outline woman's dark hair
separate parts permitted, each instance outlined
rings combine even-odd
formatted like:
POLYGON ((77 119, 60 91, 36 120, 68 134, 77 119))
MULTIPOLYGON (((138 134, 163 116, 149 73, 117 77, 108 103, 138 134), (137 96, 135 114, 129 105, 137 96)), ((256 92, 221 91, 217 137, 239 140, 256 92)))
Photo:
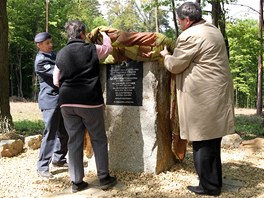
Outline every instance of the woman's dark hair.
POLYGON ((83 32, 85 34, 86 27, 84 23, 77 19, 69 21, 65 24, 65 29, 67 33, 68 39, 79 39, 81 38, 80 33, 83 32))
POLYGON ((201 8, 198 3, 190 2, 186 2, 181 5, 181 6, 177 8, 177 16, 181 19, 189 18, 192 21, 198 21, 202 19, 202 12, 201 8))

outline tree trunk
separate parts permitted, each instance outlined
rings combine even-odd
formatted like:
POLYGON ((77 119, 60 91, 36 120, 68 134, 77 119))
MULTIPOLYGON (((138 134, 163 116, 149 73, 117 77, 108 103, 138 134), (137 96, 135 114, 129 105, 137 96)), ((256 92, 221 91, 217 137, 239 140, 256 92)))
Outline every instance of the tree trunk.
POLYGON ((176 37, 175 38, 177 39, 179 35, 179 31, 177 23, 177 19, 176 14, 175 4, 174 0, 171 0, 172 7, 173 13, 173 18, 175 29, 175 35, 176 37))
POLYGON ((18 80, 19 84, 18 82, 18 89, 19 95, 22 99, 24 97, 23 94, 23 82, 22 67, 22 56, 20 52, 18 52, 18 78, 19 76, 18 80))
POLYGON ((158 12, 159 8, 158 4, 158 0, 155 0, 155 5, 156 3, 155 8, 155 20, 156 28, 156 32, 159 32, 159 25, 158 12))
POLYGON ((13 85, 14 87, 13 81, 14 83, 13 75, 12 75, 14 71, 13 68, 14 67, 12 63, 10 65, 10 95, 11 97, 14 96, 14 92, 13 85))
POLYGON ((0 7, 0 55, 1 53, 0 60, 0 123, 1 129, 0 127, 1 132, 5 132, 9 131, 9 130, 13 124, 12 119, 10 112, 9 97, 9 75, 8 54, 8 21, 6 8, 7 0, 1 0, 0 7))
POLYGON ((48 28, 49 18, 48 19, 49 13, 49 0, 46 0, 46 32, 48 32, 48 28))
POLYGON ((263 32, 262 34, 263 28, 263 0, 260 0, 259 9, 259 35, 258 33, 259 41, 259 45, 258 62, 258 77, 257 94, 257 110, 256 114, 260 116, 262 113, 262 89, 263 65, 263 55, 262 57, 263 51, 263 32))
POLYGON ((219 23, 220 30, 224 38, 226 46, 228 57, 230 57, 229 48, 229 43, 228 38, 226 32, 226 24, 225 15, 224 6, 224 2, 222 2, 222 7, 219 2, 219 6, 220 4, 219 11, 220 11, 219 15, 219 19, 218 23, 219 23))
POLYGON ((211 0, 213 1, 208 1, 211 3, 212 7, 212 14, 211 12, 212 16, 212 24, 214 24, 218 29, 219 25, 219 18, 221 10, 221 6, 219 1, 217 0, 211 0))
POLYGON ((229 43, 228 38, 226 32, 225 12, 224 9, 224 2, 220 0, 213 0, 215 1, 210 1, 210 2, 212 6, 212 22, 217 28, 219 27, 222 34, 224 38, 226 46, 228 56, 229 58, 229 43), (222 2, 222 6, 221 4, 222 2))

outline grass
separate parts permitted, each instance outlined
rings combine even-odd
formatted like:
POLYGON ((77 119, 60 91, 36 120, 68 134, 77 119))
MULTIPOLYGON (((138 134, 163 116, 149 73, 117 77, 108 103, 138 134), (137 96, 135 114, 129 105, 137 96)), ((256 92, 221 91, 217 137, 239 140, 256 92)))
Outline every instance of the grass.
POLYGON ((247 140, 248 139, 252 139, 258 137, 264 137, 264 119, 262 116, 250 115, 237 115, 235 118, 235 130, 242 138, 243 139, 247 140))
MULTIPOLYGON (((44 128, 44 124, 42 120, 42 115, 36 102, 16 102, 10 102, 11 110, 11 114, 13 118, 14 126, 16 133, 26 136, 42 133, 44 128)), ((250 109, 237 109, 237 113, 235 117, 235 131, 244 139, 252 139, 256 137, 264 137, 264 117, 254 115, 255 109, 253 113, 250 109)), ((5 123, 0 124, 0 129, 6 127, 5 123)), ((5 130, 0 130, 1 132, 5 130)))
MULTIPOLYGON (((252 139, 256 137, 264 137, 264 118, 254 115, 237 115, 235 118, 235 130, 242 138, 243 139, 247 140, 248 139, 252 139)), ((30 120, 20 120, 18 121, 14 121, 14 128, 19 134, 27 136, 42 133, 43 129, 44 129, 44 125, 43 121, 39 120, 32 121, 30 120)))
POLYGON ((42 132, 44 129, 44 122, 40 120, 30 121, 32 120, 20 120, 18 121, 14 121, 14 128, 16 132, 17 133, 26 136, 34 135, 42 133, 42 132))

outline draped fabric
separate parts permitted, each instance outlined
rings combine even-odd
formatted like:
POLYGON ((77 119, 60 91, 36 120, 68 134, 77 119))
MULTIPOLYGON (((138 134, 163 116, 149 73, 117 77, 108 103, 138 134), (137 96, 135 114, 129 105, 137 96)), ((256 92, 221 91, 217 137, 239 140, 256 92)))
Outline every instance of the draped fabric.
POLYGON ((135 60, 138 61, 161 61, 160 50, 161 52, 166 44, 168 49, 172 54, 175 47, 175 41, 171 39, 160 33, 150 32, 125 32, 117 29, 101 26, 94 29, 86 35, 87 37, 86 41, 97 44, 102 44, 102 37, 99 31, 106 32, 109 37, 111 38, 113 50, 112 54, 105 59, 102 63, 107 64, 119 63, 123 61, 135 60))
MULTIPOLYGON (((114 28, 103 26, 101 26, 94 29, 86 35, 86 42, 97 44, 102 44, 102 36, 99 32, 106 32, 111 39, 113 49, 113 53, 100 62, 103 64, 111 64, 120 63, 124 61, 129 61, 133 60, 138 61, 158 61, 163 63, 163 59, 159 53, 164 49, 164 46, 167 46, 168 51, 172 54, 174 50, 175 46, 175 41, 171 39, 160 33, 152 32, 125 32, 114 28)), ((188 141, 180 139, 179 122, 177 104, 176 96, 175 75, 171 74, 171 84, 170 93, 171 97, 170 104, 170 129, 172 137, 171 147, 174 154, 181 162, 185 157, 187 142, 188 141)))

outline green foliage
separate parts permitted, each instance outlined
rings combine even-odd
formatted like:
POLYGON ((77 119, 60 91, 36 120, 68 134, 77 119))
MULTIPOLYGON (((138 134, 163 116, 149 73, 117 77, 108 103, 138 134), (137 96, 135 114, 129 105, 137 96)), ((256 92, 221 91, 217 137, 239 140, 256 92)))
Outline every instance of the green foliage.
MULTIPOLYGON (((32 66, 33 58, 32 53, 34 53, 34 45, 33 41, 34 35, 34 30, 29 26, 33 26, 30 24, 35 24, 35 21, 33 17, 27 17, 32 15, 32 13, 40 11, 38 6, 37 1, 21 0, 9 0, 7 3, 7 8, 9 24, 9 61, 11 74, 10 77, 12 81, 10 82, 15 86, 18 84, 23 84, 23 91, 29 95, 31 94, 30 87, 31 82, 32 66), (24 72, 28 74, 22 77, 19 72, 24 72)), ((15 90, 11 89, 13 94, 20 96, 19 90, 14 87, 15 90)))
MULTIPOLYGON (((123 31, 144 32, 156 32, 155 17, 155 7, 162 4, 157 5, 155 2, 157 1, 147 1, 143 0, 137 1, 133 0, 129 0, 125 3, 117 0, 104 0, 104 4, 107 16, 107 20, 111 27, 119 29, 123 31)), ((164 32, 169 29, 168 12, 166 9, 158 8, 158 16, 160 27, 164 32)))
POLYGON ((238 99, 237 104, 240 107, 255 107, 255 101, 257 81, 257 76, 258 62, 257 58, 258 50, 258 25, 256 20, 239 20, 232 23, 227 23, 227 32, 229 41, 230 59, 230 65, 233 77, 234 87, 236 91, 237 96, 235 97, 238 99), (249 105, 248 101, 253 101, 249 105))
MULTIPOLYGON (((264 118, 254 115, 237 115, 235 118, 235 131, 239 134, 240 134, 243 139, 252 139, 256 137, 264 137, 264 118)), ((24 120, 20 120, 18 121, 14 121, 14 128, 16 132, 17 133, 26 136, 33 135, 41 133, 44 129, 44 122, 40 120, 36 121, 24 120)))
POLYGON ((91 30, 99 26, 108 26, 108 24, 106 20, 101 16, 96 16, 98 17, 95 17, 93 21, 93 25, 91 26, 91 30))
MULTIPOLYGON (((67 41, 64 28, 65 23, 70 19, 79 19, 85 22, 88 31, 102 25, 109 26, 125 31, 146 32, 155 32, 155 9, 158 8, 158 17, 161 33, 175 40, 175 28, 169 17, 172 12, 172 0, 128 0, 124 1, 116 0, 50 0, 49 7, 49 31, 52 35, 54 50, 57 51, 63 47, 67 41), (104 5, 104 17, 100 11, 100 3, 104 5)), ((20 96, 20 85, 25 98, 31 98, 36 95, 37 86, 34 86, 34 72, 33 68, 35 55, 37 51, 33 41, 35 34, 46 30, 46 1, 42 0, 7 0, 7 8, 9 24, 9 54, 10 76, 10 92, 12 96, 20 96)), ((236 101, 237 107, 255 107, 256 96, 258 55, 258 22, 253 20, 238 20, 226 23, 230 54, 230 61, 236 94, 236 101)), ((176 8, 185 1, 179 0, 175 2, 176 8)), ((202 2, 203 7, 211 3, 211 1, 207 0, 202 2)), ((236 0, 224 0, 224 4, 233 2, 236 0)))
POLYGON ((18 121, 14 121, 14 128, 16 132, 22 135, 28 136, 31 135, 35 135, 41 133, 44 129, 44 122, 40 120, 36 121, 24 120, 20 120, 18 121))
POLYGON ((140 18, 137 12, 135 1, 130 1, 126 3, 123 3, 117 0, 105 0, 104 3, 105 11, 107 16, 107 20, 111 27, 119 29, 125 31, 142 31, 143 26, 141 22, 140 18))
MULTIPOLYGON (((46 1, 42 0, 8 0, 7 4, 7 8, 9 24, 9 57, 11 88, 10 90, 11 96, 15 96, 29 98, 36 94, 34 92, 36 87, 34 87, 34 60, 37 49, 34 43, 34 36, 39 32, 46 31, 46 1)), ((99 10, 99 4, 97 0, 74 0, 70 1, 64 0, 50 0, 48 10, 48 32, 52 35, 54 52, 60 49, 66 44, 67 40, 64 33, 65 32, 64 27, 65 23, 70 19, 79 18, 89 25, 87 27, 95 28, 101 21, 104 26, 106 21, 102 18, 96 18, 100 15, 99 10)))
POLYGON ((264 118, 254 115, 239 115, 235 117, 235 129, 237 133, 241 135, 243 139, 252 139, 256 137, 264 137, 264 118))
POLYGON ((175 33, 174 29, 170 27, 170 20, 168 20, 169 16, 169 13, 171 13, 173 9, 172 10, 171 4, 171 0, 157 0, 143 1, 143 0, 138 2, 140 2, 140 8, 142 9, 138 9, 138 12, 141 19, 144 23, 146 29, 143 31, 149 31, 156 32, 155 15, 156 15, 155 10, 157 7, 158 11, 158 16, 159 29, 160 33, 164 33, 168 36, 173 36, 169 38, 174 38, 175 33), (171 32, 174 31, 173 35, 171 32))
POLYGON ((78 19, 82 21, 86 24, 88 32, 98 26, 107 25, 107 24, 106 20, 102 17, 102 15, 99 10, 100 6, 99 2, 96 0, 72 0, 72 6, 67 15, 68 17, 68 19, 78 19))

